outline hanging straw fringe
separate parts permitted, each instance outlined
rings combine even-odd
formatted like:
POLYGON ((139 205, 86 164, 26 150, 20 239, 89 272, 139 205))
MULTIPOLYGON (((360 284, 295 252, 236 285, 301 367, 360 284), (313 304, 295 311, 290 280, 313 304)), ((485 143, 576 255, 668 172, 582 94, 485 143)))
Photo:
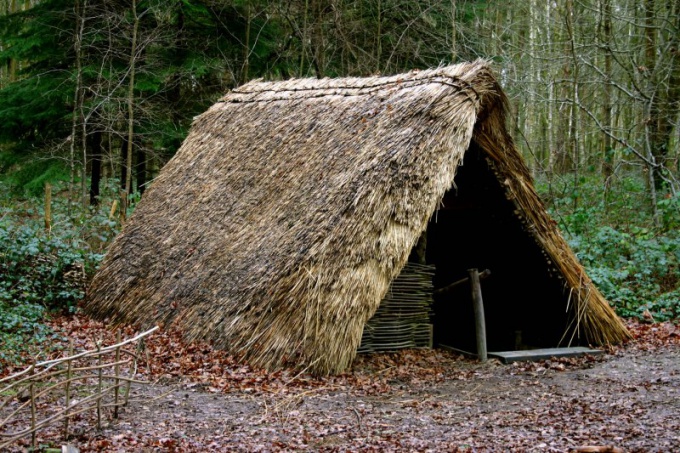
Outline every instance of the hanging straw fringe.
POLYGON ((532 185, 531 175, 506 129, 507 99, 486 61, 480 61, 387 77, 332 79, 300 79, 278 82, 251 82, 230 93, 196 119, 185 142, 145 194, 122 233, 116 238, 89 290, 87 309, 92 316, 118 323, 175 325, 184 331, 188 340, 205 339, 258 365, 271 368, 293 365, 320 374, 338 373, 348 368, 356 355, 366 322, 373 316, 390 285, 405 265, 410 251, 453 182, 458 167, 473 140, 486 152, 498 179, 526 227, 574 295, 572 301, 580 330, 591 343, 617 343, 630 335, 606 301, 594 287, 545 210, 532 185))

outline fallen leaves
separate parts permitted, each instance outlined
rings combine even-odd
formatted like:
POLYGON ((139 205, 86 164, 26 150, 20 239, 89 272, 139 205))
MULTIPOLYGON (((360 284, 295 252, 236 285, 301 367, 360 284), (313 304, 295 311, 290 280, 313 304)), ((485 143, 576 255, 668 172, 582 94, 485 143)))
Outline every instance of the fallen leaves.
MULTIPOLYGON (((680 403, 677 398, 680 376, 680 331, 676 324, 627 321, 634 338, 629 344, 609 348, 600 356, 570 357, 502 365, 494 359, 484 364, 441 350, 404 350, 392 353, 360 355, 348 373, 322 379, 292 370, 267 371, 241 363, 238 359, 205 343, 185 343, 177 331, 156 332, 145 343, 139 375, 156 385, 135 387, 135 397, 149 402, 131 406, 98 433, 86 416, 72 422, 76 436, 68 441, 83 451, 221 452, 226 451, 440 451, 463 452, 509 451, 637 452, 680 450, 680 403)), ((116 334, 104 325, 79 315, 54 319, 53 328, 74 342, 76 349, 91 349, 97 342, 114 343, 116 334)), ((40 441, 47 445, 62 445, 58 430, 41 432, 40 441)), ((131 337, 135 329, 125 327, 122 336, 131 337)))
POLYGON ((608 446, 582 446, 571 450, 571 452, 576 453, 625 453, 625 450, 610 445, 608 446))

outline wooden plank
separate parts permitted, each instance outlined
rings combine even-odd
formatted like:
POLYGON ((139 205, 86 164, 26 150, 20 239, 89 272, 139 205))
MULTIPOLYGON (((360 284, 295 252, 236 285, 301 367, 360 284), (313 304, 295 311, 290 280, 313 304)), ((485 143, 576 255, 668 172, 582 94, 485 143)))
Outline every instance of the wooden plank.
POLYGON ((592 349, 585 347, 566 347, 562 348, 553 348, 535 349, 512 351, 488 352, 488 357, 500 359, 504 363, 509 363, 517 361, 531 361, 544 360, 556 357, 569 357, 582 356, 587 354, 592 355, 600 355, 605 352, 601 350, 592 349))

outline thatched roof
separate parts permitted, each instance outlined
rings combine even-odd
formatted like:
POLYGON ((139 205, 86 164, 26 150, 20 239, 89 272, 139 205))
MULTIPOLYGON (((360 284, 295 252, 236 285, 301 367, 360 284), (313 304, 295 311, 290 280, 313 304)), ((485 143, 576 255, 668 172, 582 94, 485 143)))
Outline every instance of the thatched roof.
POLYGON ((90 288, 87 311, 112 321, 179 326, 190 339, 207 339, 259 365, 271 368, 293 364, 319 374, 341 372, 351 364, 361 339, 363 327, 406 262, 412 248, 452 183, 461 159, 473 140, 487 153, 517 213, 564 279, 579 326, 591 343, 615 343, 627 337, 627 331, 582 268, 542 206, 528 172, 505 127, 507 101, 488 64, 480 61, 387 77, 329 79, 298 79, 280 82, 251 82, 229 93, 196 120, 184 144, 143 197, 121 234, 116 238, 90 288))

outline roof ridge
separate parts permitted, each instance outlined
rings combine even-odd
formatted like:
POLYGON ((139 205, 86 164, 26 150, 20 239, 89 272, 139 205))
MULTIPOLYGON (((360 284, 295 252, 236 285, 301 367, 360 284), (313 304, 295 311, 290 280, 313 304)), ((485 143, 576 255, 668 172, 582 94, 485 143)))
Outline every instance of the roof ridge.
POLYGON ((433 83, 449 86, 459 90, 471 90, 474 94, 476 99, 469 98, 473 103, 479 101, 481 96, 471 83, 457 76, 438 74, 433 74, 427 77, 406 79, 396 78, 365 86, 338 85, 323 87, 324 86, 281 87, 280 85, 291 81, 271 82, 267 84, 276 84, 280 87, 255 90, 244 90, 237 88, 230 92, 217 102, 222 103, 240 103, 263 102, 297 99, 308 99, 329 96, 341 96, 345 97, 370 95, 391 86, 402 89, 415 87, 433 83), (246 96, 259 96, 267 93, 280 93, 282 96, 262 98, 258 97, 246 98, 239 97, 239 95, 246 96), (307 97, 298 95, 294 97, 283 95, 283 93, 308 93, 307 97))

